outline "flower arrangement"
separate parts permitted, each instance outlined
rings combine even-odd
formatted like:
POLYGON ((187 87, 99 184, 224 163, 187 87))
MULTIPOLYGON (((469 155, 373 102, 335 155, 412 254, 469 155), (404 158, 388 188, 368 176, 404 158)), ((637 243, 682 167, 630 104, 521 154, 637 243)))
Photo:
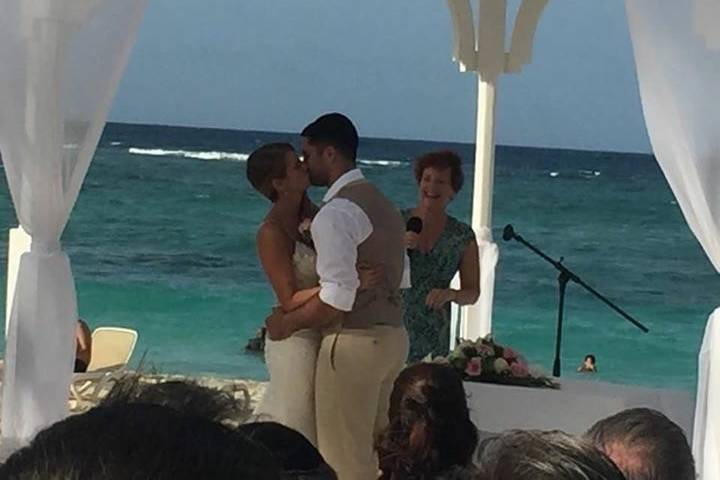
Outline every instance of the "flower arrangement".
POLYGON ((309 247, 314 250, 315 249, 313 240, 311 234, 311 229, 312 219, 306 218, 299 223, 298 228, 299 240, 303 243, 309 247))
POLYGON ((491 335, 476 341, 466 340, 460 340, 454 350, 446 357, 438 357, 433 362, 448 364, 462 375, 464 380, 522 386, 559 389, 559 384, 548 377, 538 368, 529 366, 524 358, 517 352, 509 347, 503 346, 495 342, 491 335))

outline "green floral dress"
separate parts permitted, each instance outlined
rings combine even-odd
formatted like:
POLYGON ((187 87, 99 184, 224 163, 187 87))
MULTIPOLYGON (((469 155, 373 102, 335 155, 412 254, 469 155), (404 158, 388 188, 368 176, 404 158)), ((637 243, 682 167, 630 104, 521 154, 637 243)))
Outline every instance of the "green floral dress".
MULTIPOLYGON (((430 353, 434 356, 448 354, 450 337, 450 306, 449 302, 441 311, 432 310, 425 305, 425 299, 432 289, 448 289, 452 279, 458 271, 463 254, 467 246, 476 237, 470 226, 449 215, 445 228, 431 251, 425 254, 417 250, 410 250, 411 278, 412 288, 403 291, 405 309, 404 320, 409 333, 410 345, 409 361, 414 362, 422 359, 430 353)), ((406 222, 412 215, 411 210, 403 210, 402 214, 406 222)))

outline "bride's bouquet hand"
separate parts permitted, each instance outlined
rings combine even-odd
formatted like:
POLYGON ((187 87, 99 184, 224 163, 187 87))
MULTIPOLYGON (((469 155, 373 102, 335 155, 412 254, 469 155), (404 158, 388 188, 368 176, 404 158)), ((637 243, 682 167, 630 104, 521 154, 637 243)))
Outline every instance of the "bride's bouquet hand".
POLYGON ((274 307, 271 314, 265 319, 265 323, 267 331, 267 335, 271 340, 276 341, 283 340, 291 336, 293 332, 283 320, 284 314, 283 310, 279 307, 274 307))
POLYGON ((378 264, 374 265, 367 263, 359 263, 357 267, 360 283, 360 290, 367 290, 378 286, 385 280, 385 273, 383 265, 378 264))

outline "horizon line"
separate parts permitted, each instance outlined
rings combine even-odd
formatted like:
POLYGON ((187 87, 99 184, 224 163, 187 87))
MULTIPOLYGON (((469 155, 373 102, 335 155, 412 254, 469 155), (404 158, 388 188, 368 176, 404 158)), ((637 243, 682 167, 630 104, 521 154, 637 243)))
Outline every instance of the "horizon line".
MULTIPOLYGON (((265 133, 272 133, 292 135, 298 135, 300 133, 276 130, 242 129, 243 128, 210 126, 186 125, 178 124, 174 125, 157 123, 140 123, 124 121, 112 121, 108 120, 106 124, 128 125, 148 127, 158 127, 187 129, 229 131, 265 133)), ((576 148, 552 146, 522 145, 506 144, 496 144, 496 147, 542 150, 552 150, 616 154, 654 156, 654 152, 634 151, 604 150, 596 150, 584 148, 576 148)), ((474 147, 475 143, 449 140, 430 140, 411 138, 399 138, 367 136, 359 136, 363 139, 385 141, 398 141, 424 143, 443 143, 468 146, 474 147)))

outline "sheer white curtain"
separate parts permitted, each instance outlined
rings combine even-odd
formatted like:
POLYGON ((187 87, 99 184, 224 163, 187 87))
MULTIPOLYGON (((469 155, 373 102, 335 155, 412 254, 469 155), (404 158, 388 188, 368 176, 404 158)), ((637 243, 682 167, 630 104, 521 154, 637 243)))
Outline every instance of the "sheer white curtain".
POLYGON ((496 268, 499 257, 499 250, 497 244, 492 241, 492 235, 490 229, 486 227, 482 227, 477 234, 477 239, 479 250, 480 272, 480 296, 477 303, 471 307, 461 308, 461 323, 462 327, 460 333, 461 338, 474 340, 487 335, 492 332, 492 314, 496 268))
POLYGON ((93 155, 141 18, 147 0, 3 0, 0 18, 0 152, 19 223, 32 238, 31 251, 21 256, 7 336, 2 397, 2 445, 5 452, 27 440, 41 428, 65 416, 74 355, 74 328, 77 317, 76 295, 68 256, 61 250, 60 237, 76 199, 93 155))
MULTIPOLYGON (((479 251, 480 273, 480 296, 477 303, 470 308, 457 306, 455 302, 451 304, 451 330, 450 349, 454 348, 458 337, 464 339, 475 339, 486 336, 492 332, 492 314, 496 268, 499 257, 499 250, 497 244, 493 242, 490 229, 482 227, 477 235, 477 239, 479 251)), ((453 279, 450 288, 460 288, 459 272, 453 279)))
MULTIPOLYGON (((644 115, 654 152, 689 226, 714 266, 720 273, 720 33, 720 9, 718 0, 625 0, 634 52, 644 115)), ((694 441, 694 451, 700 471, 705 479, 720 478, 720 453, 717 449, 720 432, 720 403, 709 401, 720 389, 720 363, 712 361, 718 354, 716 311, 710 318, 700 358, 698 391, 694 441)))

